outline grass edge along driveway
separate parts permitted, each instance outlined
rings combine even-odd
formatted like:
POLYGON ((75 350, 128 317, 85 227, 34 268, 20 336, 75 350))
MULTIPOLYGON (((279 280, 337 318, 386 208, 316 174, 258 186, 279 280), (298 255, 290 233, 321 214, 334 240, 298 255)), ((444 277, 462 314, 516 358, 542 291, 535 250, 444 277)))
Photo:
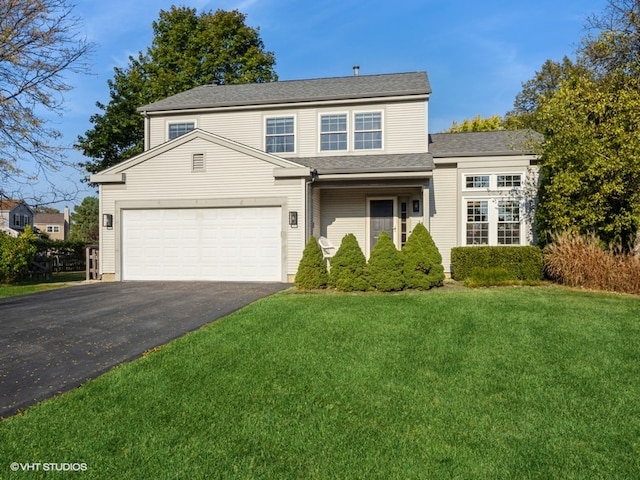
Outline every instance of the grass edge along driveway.
MULTIPOLYGON (((287 292, 264 299, 153 352, 142 359, 120 367, 74 391, 0 422, 0 478, 25 478, 25 471, 11 472, 9 462, 62 462, 87 464, 82 478, 547 478, 633 478, 640 470, 640 301, 639 297, 581 292, 554 287, 444 290, 393 295, 303 294, 287 292)), ((46 477, 47 472, 29 472, 30 477, 46 477)))

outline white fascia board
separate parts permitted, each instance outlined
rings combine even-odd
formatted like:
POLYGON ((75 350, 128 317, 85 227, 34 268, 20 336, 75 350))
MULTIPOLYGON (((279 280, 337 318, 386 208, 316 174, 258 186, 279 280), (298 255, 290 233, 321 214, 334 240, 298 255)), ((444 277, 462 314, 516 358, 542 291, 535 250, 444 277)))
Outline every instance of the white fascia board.
POLYGON ((311 177, 311 169, 308 167, 304 167, 294 168, 290 167, 288 168, 274 168, 273 173, 274 178, 288 178, 311 177))
POLYGON ((90 176, 90 182, 97 184, 122 184, 126 183, 126 178, 125 173, 115 173, 113 174, 95 174, 90 176))

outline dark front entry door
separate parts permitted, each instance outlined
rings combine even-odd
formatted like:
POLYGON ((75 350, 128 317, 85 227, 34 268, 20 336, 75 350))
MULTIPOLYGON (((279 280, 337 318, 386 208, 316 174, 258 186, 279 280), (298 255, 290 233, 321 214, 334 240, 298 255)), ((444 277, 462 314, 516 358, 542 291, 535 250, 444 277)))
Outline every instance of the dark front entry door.
POLYGON ((370 200, 370 249, 373 249, 381 232, 385 231, 393 238, 394 213, 393 209, 394 205, 394 201, 391 199, 386 199, 382 200, 370 200))

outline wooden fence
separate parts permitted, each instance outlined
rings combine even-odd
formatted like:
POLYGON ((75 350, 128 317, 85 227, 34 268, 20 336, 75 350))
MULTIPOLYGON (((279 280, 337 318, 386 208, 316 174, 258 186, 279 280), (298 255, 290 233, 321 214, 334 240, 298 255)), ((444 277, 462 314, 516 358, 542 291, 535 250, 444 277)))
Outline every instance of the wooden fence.
POLYGON ((88 245, 85 250, 86 274, 86 280, 100 280, 99 269, 99 247, 96 245, 88 245))

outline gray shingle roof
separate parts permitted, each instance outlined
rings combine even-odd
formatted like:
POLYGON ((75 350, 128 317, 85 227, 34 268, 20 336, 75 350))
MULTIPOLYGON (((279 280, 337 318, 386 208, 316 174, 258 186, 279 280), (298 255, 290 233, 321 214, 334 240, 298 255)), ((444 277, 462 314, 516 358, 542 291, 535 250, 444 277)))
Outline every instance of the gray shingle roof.
POLYGON ((369 75, 286 81, 233 85, 212 85, 200 86, 139 108, 139 111, 153 112, 190 109, 257 105, 336 100, 374 98, 402 95, 423 95, 431 93, 431 88, 426 71, 409 73, 369 75))
POLYGON ((530 130, 504 130, 500 131, 476 132, 446 133, 429 134, 429 152, 435 157, 471 156, 488 155, 501 155, 528 154, 532 153, 532 143, 542 139, 541 135, 530 130))
POLYGON ((378 172, 429 171, 433 169, 434 165, 432 157, 429 153, 412 153, 410 154, 385 154, 371 155, 333 156, 292 158, 291 160, 297 163, 317 170, 319 174, 334 173, 357 173, 378 172))

